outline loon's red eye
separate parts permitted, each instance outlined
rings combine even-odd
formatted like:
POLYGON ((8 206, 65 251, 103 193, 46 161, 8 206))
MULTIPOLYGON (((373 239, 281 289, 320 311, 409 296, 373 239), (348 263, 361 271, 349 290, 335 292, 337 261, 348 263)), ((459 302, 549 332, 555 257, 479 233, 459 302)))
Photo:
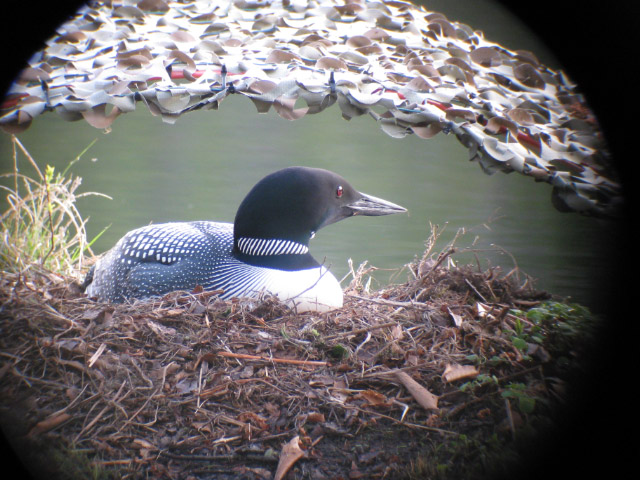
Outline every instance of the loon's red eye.
POLYGON ((339 185, 336 190, 336 195, 339 199, 342 196, 343 192, 343 187, 340 185, 339 185))

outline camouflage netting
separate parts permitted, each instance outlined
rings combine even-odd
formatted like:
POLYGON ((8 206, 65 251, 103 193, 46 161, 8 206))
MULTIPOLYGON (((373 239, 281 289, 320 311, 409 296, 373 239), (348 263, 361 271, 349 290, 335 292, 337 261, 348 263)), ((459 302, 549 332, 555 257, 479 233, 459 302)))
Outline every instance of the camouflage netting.
POLYGON ((140 101, 153 113, 172 123, 183 113, 202 108, 215 109, 228 94, 241 94, 251 99, 261 114, 273 107, 282 117, 293 120, 321 111, 337 103, 346 119, 369 113, 387 134, 400 138, 413 133, 426 140, 440 132, 454 133, 486 173, 516 171, 554 185, 552 200, 556 208, 601 216, 614 215, 621 201, 621 191, 602 134, 584 99, 563 73, 544 66, 530 52, 512 51, 486 40, 481 32, 409 3, 397 1, 273 0, 203 0, 199 1, 117 0, 90 2, 50 40, 44 50, 34 55, 11 89, 2 106, 1 128, 14 133, 27 128, 36 116, 51 109, 70 121, 83 118, 96 128, 107 128, 119 114, 132 111, 140 101))

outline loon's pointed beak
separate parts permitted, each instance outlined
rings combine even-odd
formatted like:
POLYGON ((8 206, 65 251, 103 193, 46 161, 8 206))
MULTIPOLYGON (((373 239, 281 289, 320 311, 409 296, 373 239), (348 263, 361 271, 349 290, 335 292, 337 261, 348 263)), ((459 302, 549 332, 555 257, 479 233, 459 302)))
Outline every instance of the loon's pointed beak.
POLYGON ((352 212, 352 215, 377 216, 407 212, 406 208, 380 198, 369 195, 361 192, 362 198, 344 207, 352 212))

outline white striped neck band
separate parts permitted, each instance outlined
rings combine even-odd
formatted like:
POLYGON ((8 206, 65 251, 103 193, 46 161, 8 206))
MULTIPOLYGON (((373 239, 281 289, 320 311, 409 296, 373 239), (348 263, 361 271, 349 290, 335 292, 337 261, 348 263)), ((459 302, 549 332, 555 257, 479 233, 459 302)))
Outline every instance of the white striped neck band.
POLYGON ((249 255, 257 255, 261 256, 274 255, 303 254, 307 254, 309 250, 307 246, 290 240, 280 239, 265 239, 240 237, 237 242, 237 246, 241 253, 249 255))

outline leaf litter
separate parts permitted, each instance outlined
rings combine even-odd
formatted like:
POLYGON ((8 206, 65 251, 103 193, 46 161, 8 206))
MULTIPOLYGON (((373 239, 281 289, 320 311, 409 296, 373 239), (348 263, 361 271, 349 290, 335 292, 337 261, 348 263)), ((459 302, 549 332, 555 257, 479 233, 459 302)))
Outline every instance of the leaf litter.
POLYGON ((517 443, 552 421, 554 410, 562 401, 571 370, 566 359, 577 359, 584 332, 568 321, 571 305, 550 302, 550 294, 537 290, 517 272, 454 263, 452 247, 433 257, 428 253, 435 242, 432 238, 424 255, 407 266, 408 281, 369 293, 364 280, 370 269, 362 264, 346 289, 344 307, 333 312, 296 314, 270 296, 259 301, 220 300, 215 292, 178 292, 156 299, 119 305, 99 304, 85 297, 73 280, 42 270, 3 274, 0 284, 0 389, 2 425, 26 464, 55 478, 81 478, 87 475, 59 457, 80 458, 109 478, 272 479, 407 478, 480 478, 517 464, 522 456, 517 443))

